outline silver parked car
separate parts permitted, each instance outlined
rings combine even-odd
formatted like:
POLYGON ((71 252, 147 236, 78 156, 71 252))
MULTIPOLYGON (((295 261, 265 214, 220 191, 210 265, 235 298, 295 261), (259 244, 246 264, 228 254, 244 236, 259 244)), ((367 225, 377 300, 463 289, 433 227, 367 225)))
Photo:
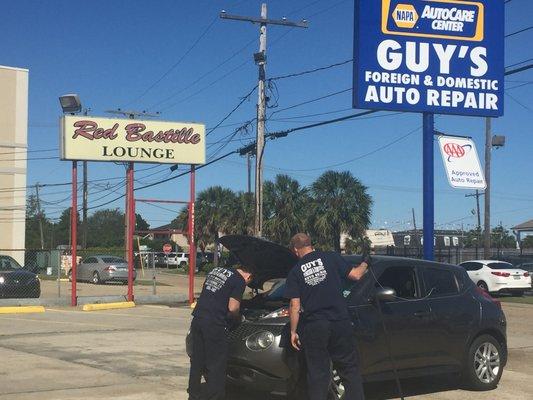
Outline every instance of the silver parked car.
MULTIPOLYGON (((103 283, 111 281, 120 282, 127 285, 128 279, 128 266, 127 261, 120 257, 108 255, 96 255, 88 257, 80 262, 77 268, 77 281, 88 281, 97 284, 103 283)), ((134 269, 133 274, 133 279, 136 280, 136 272, 134 269)), ((71 281, 72 271, 69 271, 69 280, 71 281)))

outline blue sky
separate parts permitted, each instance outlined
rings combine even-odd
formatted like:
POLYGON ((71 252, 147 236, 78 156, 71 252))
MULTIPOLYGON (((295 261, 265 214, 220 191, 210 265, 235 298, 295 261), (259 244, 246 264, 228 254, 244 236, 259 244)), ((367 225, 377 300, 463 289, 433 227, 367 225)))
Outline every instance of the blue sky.
MULTIPOLYGON (((258 15, 261 1, 213 1, 130 0, 50 1, 10 0, 2 3, 3 23, 0 27, 2 40, 0 64, 30 69, 29 142, 30 158, 58 156, 59 95, 76 91, 93 115, 104 116, 106 110, 117 108, 156 111, 166 120, 200 121, 211 127, 220 121, 256 83, 257 71, 251 54, 257 50, 258 28, 251 24, 217 19, 221 8, 235 14, 258 15), (175 69, 143 96, 147 89, 175 64, 209 26, 206 34, 175 69)), ((287 173, 307 186, 330 165, 360 157, 405 136, 389 147, 336 168, 350 171, 366 185, 374 199, 373 226, 395 229, 410 228, 411 208, 415 208, 418 225, 422 223, 421 115, 381 113, 378 118, 360 119, 300 132, 267 144, 265 156, 265 178, 270 179, 278 173, 287 173)), ((305 70, 346 60, 352 57, 353 0, 337 1, 269 0, 269 17, 308 18, 310 29, 269 28, 267 76, 273 76, 305 70)), ((513 225, 533 217, 533 160, 532 95, 533 70, 511 76, 506 82, 505 116, 493 121, 494 133, 507 135, 507 147, 493 152, 493 224, 513 225)), ((280 109, 351 87, 351 68, 349 64, 318 73, 277 82, 278 108, 270 108, 269 132, 351 113, 351 94, 347 92, 285 111, 280 109), (339 111, 318 117, 311 114, 339 111)), ((474 198, 464 198, 471 191, 455 190, 448 185, 438 150, 435 145, 436 224, 440 228, 474 227, 475 218, 470 212, 475 206, 474 198)), ((237 190, 246 190, 246 160, 236 155, 197 172, 197 190, 218 184, 237 190)), ((66 182, 70 180, 70 163, 55 159, 28 161, 28 184, 66 182)), ((436 116, 436 128, 443 131, 472 136, 481 151, 484 143, 484 122, 483 118, 436 116)), ((505 66, 533 58, 533 29, 506 39, 505 66)), ((526 0, 512 0, 506 7, 506 34, 531 26, 533 2, 526 0)), ((188 179, 180 178, 138 193, 141 197, 188 199, 188 179)), ((48 215, 55 218, 69 203, 68 186, 42 189, 48 215)), ((90 163, 89 180, 124 176, 124 168, 115 164, 90 163)), ((138 210, 155 227, 173 219, 174 212, 140 204, 138 210)), ((89 206, 94 206, 116 197, 103 182, 90 184, 89 206)), ((138 186, 172 176, 166 165, 137 172, 138 186)), ((255 117, 256 94, 223 124, 237 124, 255 117)), ((220 140, 233 132, 236 126, 220 127, 209 138, 208 143, 220 140)), ((220 154, 246 144, 252 136, 238 135, 242 140, 229 143, 220 154)), ((111 188, 121 195, 123 188, 119 185, 111 188)), ((108 206, 123 207, 123 199, 108 206)), ((119 179, 109 181, 112 186, 121 184, 119 179)), ((217 145, 207 151, 212 155, 217 145)), ((141 170, 152 166, 138 165, 141 170)))

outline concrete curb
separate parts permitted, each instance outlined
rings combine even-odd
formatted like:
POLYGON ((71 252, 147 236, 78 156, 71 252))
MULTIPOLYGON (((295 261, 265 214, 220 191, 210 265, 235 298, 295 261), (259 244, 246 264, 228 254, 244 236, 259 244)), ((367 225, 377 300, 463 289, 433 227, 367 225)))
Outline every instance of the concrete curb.
POLYGON ((15 306, 13 307, 0 307, 0 314, 7 314, 38 313, 44 313, 46 309, 42 306, 15 306))
MULTIPOLYGON (((70 297, 49 297, 51 298, 27 299, 0 299, 0 306, 33 306, 56 307, 70 307, 70 297)), ((183 294, 170 294, 168 295, 143 295, 135 296, 135 303, 138 305, 146 304, 171 305, 180 304, 188 302, 188 296, 183 294)), ((78 296, 78 305, 82 306, 86 304, 99 304, 106 303, 123 302, 127 301, 126 296, 117 296, 78 296)))
POLYGON ((136 307, 134 302, 118 302, 116 303, 112 303, 90 304, 85 304, 82 309, 84 311, 97 311, 101 310, 118 309, 123 309, 136 307))

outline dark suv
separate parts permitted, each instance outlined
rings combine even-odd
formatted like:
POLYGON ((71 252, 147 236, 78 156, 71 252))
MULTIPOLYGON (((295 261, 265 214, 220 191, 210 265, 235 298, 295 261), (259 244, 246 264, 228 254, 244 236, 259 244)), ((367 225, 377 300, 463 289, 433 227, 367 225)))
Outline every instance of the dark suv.
MULTIPOLYGON (((478 390, 490 390, 497 386, 507 359, 506 320, 500 304, 474 285, 464 270, 456 266, 406 258, 374 256, 370 270, 358 283, 346 282, 343 293, 347 301, 357 340, 364 380, 371 381, 393 379, 393 359, 401 378, 455 372, 460 373, 471 388, 478 390), (392 358, 388 351, 387 339, 391 344, 392 358), (378 310, 378 301, 382 311, 383 321, 378 310), (388 332, 388 339, 384 333, 384 325, 388 332)), ((298 356, 292 350, 280 347, 283 332, 288 321, 288 302, 283 297, 284 277, 297 260, 288 249, 263 240, 244 236, 226 236, 220 240, 239 262, 252 268, 256 273, 251 288, 260 288, 267 280, 278 278, 270 291, 243 302, 245 321, 230 334, 230 355, 228 367, 228 380, 234 384, 256 390, 291 393, 295 389, 293 385, 298 356)), ((333 398, 342 399, 344 389, 333 364, 331 389, 333 398)), ((361 261, 361 256, 344 256, 351 264, 356 265, 361 261)))

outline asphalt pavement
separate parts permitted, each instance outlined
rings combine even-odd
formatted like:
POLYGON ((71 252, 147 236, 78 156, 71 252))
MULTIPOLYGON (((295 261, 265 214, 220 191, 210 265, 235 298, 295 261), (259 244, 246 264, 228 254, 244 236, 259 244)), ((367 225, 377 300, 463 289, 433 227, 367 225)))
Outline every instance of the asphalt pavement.
MULTIPOLYGON (((0 357, 2 364, 0 371, 0 400, 47 400, 96 399, 125 400, 166 399, 185 400, 189 362, 185 352, 184 341, 190 321, 190 311, 187 307, 144 306, 133 309, 85 312, 68 308, 52 308, 41 314, 13 315, 0 315, 0 357)), ((531 379, 533 372, 533 305, 504 304, 509 323, 509 338, 510 358, 499 387, 493 392, 471 392, 458 389, 453 377, 436 377, 403 381, 404 390, 409 397, 415 399, 485 399, 512 400, 533 398, 531 379)), ((391 382, 366 385, 368 399, 380 400, 397 398, 395 385, 391 382)), ((280 400, 284 397, 233 390, 228 396, 228 400, 280 400)))

